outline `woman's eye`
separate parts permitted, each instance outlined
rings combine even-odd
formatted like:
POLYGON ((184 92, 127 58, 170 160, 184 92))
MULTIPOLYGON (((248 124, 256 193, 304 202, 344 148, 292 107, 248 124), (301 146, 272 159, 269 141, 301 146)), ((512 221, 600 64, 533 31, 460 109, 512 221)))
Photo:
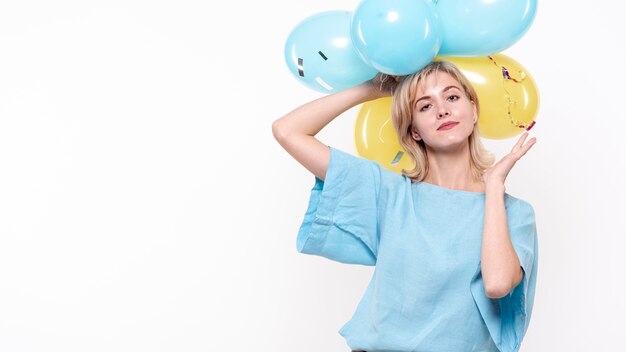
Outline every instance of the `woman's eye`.
POLYGON ((459 99, 459 96, 457 95, 452 95, 448 97, 448 100, 453 101, 455 101, 459 99))
POLYGON ((429 107, 430 109, 431 104, 427 104, 423 105, 420 109, 420 111, 424 111, 428 109, 429 107))

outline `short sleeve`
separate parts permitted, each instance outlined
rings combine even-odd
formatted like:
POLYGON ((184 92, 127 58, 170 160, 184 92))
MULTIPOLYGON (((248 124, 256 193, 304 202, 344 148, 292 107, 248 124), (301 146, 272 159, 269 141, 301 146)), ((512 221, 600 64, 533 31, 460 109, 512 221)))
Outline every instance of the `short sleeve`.
POLYGON ((302 253, 322 256, 335 261, 352 264, 372 265, 376 263, 379 240, 378 198, 381 185, 381 173, 393 171, 385 170, 376 162, 360 157, 356 157, 334 148, 330 147, 330 161, 324 181, 316 177, 314 186, 311 191, 308 207, 297 237, 297 250, 302 253))
POLYGON ((532 206, 526 202, 516 199, 511 211, 507 211, 507 217, 509 221, 509 231, 514 249, 518 256, 523 272, 523 278, 520 282, 507 296, 497 299, 488 298, 486 294, 479 264, 470 285, 472 295, 482 317, 486 324, 491 336, 500 352, 515 352, 519 350, 523 338, 528 328, 533 308, 538 266, 538 250, 537 235, 534 212, 532 206))

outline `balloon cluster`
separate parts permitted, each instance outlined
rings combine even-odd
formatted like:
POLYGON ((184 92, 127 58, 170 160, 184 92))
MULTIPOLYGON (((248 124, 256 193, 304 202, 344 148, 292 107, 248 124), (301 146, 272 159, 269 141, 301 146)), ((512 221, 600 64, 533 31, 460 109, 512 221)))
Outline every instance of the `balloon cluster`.
MULTIPOLYGON (((287 65, 294 76, 306 86, 324 93, 334 93, 371 79, 379 72, 399 76, 415 73, 433 60, 444 60, 453 62, 472 83, 478 94, 481 105, 479 129, 483 137, 494 139, 509 138, 531 128, 538 108, 538 93, 533 79, 521 64, 501 53, 520 39, 528 30, 534 19, 538 0, 362 0, 354 11, 329 11, 316 14, 305 19, 294 28, 287 39, 284 52, 287 65)), ((392 150, 390 162, 396 165, 402 147, 381 142, 384 128, 390 128, 390 99, 384 98, 363 104, 357 123, 357 149, 361 155, 368 156, 363 147, 392 150), (379 111, 373 115, 370 110, 379 111)), ((400 164, 389 168, 400 169, 400 164)))

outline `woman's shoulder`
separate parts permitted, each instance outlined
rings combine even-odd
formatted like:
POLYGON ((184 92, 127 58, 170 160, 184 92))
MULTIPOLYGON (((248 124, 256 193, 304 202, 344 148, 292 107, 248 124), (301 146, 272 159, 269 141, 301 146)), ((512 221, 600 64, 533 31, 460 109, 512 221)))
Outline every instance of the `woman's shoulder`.
POLYGON ((403 174, 391 170, 383 166, 379 161, 366 158, 366 157, 354 155, 338 148, 331 146, 329 146, 331 154, 331 159, 337 164, 347 164, 367 166, 370 169, 376 171, 380 178, 381 182, 386 184, 391 183, 406 183, 411 181, 403 174))

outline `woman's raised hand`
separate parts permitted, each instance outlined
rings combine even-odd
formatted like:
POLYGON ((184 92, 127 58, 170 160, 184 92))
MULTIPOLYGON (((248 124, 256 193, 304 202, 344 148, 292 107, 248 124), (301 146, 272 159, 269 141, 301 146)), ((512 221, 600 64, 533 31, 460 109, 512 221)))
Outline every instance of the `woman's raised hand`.
POLYGON ((400 82, 402 78, 401 76, 394 76, 382 73, 378 73, 373 79, 369 81, 377 96, 380 97, 384 97, 391 96, 397 86, 400 82))
POLYGON ((525 155, 528 150, 536 143, 536 138, 531 138, 528 142, 524 143, 528 135, 526 131, 519 139, 517 143, 513 147, 510 153, 505 156, 499 161, 486 171, 483 177, 486 187, 490 184, 504 184, 506 178, 513 167, 520 158, 525 155))

